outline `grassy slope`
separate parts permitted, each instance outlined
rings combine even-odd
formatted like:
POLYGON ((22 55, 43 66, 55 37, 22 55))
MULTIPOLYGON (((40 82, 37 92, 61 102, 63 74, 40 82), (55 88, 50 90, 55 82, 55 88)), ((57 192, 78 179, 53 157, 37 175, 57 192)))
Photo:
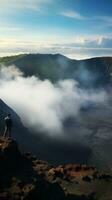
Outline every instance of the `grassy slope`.
POLYGON ((106 57, 98 58, 94 58, 80 61, 72 60, 59 54, 51 55, 53 54, 22 54, 24 55, 19 55, 15 56, 7 57, 0 58, 0 64, 3 64, 8 66, 12 64, 16 65, 21 70, 24 72, 25 76, 30 76, 34 75, 39 76, 40 79, 49 79, 54 82, 60 79, 69 78, 74 78, 86 86, 89 86, 88 81, 92 84, 95 82, 96 85, 103 85, 106 83, 110 82, 111 77, 110 75, 112 72, 112 58, 106 57), (88 76, 90 80, 87 80, 87 76, 88 76))
POLYGON ((13 62, 25 56, 25 54, 21 55, 23 54, 19 55, 17 55, 4 57, 0 57, 0 64, 5 64, 5 65, 11 62, 13 62))

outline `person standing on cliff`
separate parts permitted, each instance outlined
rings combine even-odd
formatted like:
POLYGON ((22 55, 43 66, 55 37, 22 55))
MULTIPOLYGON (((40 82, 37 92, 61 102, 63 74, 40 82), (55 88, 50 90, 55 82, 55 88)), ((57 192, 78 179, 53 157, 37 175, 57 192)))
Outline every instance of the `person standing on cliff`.
POLYGON ((2 136, 6 137, 11 138, 11 131, 13 123, 12 124, 11 114, 9 114, 4 118, 5 124, 5 126, 4 135, 2 136))

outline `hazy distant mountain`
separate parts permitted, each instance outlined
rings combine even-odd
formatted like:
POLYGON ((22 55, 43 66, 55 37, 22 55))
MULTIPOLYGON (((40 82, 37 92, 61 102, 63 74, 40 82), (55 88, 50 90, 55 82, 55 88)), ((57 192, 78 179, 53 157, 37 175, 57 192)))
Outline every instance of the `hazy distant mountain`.
POLYGON ((106 85, 111 82, 112 64, 112 57, 108 57, 94 58, 85 60, 81 60, 79 61, 70 59, 62 55, 58 54, 53 55, 51 54, 25 54, 21 55, 1 58, 0 59, 0 63, 8 66, 13 64, 17 66, 21 71, 23 71, 25 76, 30 76, 34 75, 39 77, 41 79, 49 79, 54 82, 60 79, 71 78, 78 80, 83 86, 102 86, 106 85))

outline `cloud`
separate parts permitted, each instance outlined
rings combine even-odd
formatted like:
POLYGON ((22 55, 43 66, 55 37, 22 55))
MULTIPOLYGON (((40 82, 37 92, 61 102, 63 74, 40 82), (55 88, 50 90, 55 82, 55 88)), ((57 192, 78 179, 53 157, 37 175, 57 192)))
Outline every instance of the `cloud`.
POLYGON ((26 53, 55 53, 59 53, 74 59, 84 59, 99 56, 111 56, 112 54, 112 35, 99 35, 85 36, 81 35, 83 36, 78 36, 67 38, 63 38, 58 36, 57 35, 57 40, 55 35, 54 37, 56 38, 51 37, 53 38, 46 37, 45 40, 41 36, 37 39, 35 38, 31 41, 29 37, 26 39, 20 39, 12 38, 14 39, 8 38, 10 39, 1 38, 0 41, 0 56, 4 56, 17 54, 26 53), (55 42, 58 41, 57 43, 55 42))
POLYGON ((52 0, 31 0, 33 1, 27 0, 18 0, 20 1, 12 0, 8 1, 10 0, 1 0, 0 3, 0 9, 4 9, 2 8, 9 9, 27 9, 36 10, 41 9, 39 8, 43 5, 48 5, 52 3, 54 1, 52 0))
POLYGON ((83 20, 87 18, 83 16, 79 13, 75 11, 69 10, 67 11, 63 11, 59 14, 66 17, 75 19, 79 20, 83 20))
POLYGON ((20 31, 18 32, 23 31, 23 29, 19 27, 7 26, 1 26, 0 31, 6 31, 17 32, 20 31))
POLYGON ((112 16, 96 16, 92 19, 96 19, 102 22, 103 22, 103 26, 106 27, 111 27, 112 25, 112 16))
POLYGON ((2 66, 0 69, 0 97, 10 106, 18 113, 25 125, 31 129, 37 130, 44 132, 48 135, 53 136, 59 135, 62 136, 64 132, 63 131, 64 129, 63 122, 70 117, 77 117, 79 113, 81 107, 87 104, 88 102, 93 103, 103 103, 106 99, 106 95, 104 91, 91 91, 83 90, 78 87, 78 83, 74 80, 71 79, 60 81, 54 84, 47 80, 42 81, 37 77, 34 76, 25 78, 19 70, 14 66, 6 67, 2 66))

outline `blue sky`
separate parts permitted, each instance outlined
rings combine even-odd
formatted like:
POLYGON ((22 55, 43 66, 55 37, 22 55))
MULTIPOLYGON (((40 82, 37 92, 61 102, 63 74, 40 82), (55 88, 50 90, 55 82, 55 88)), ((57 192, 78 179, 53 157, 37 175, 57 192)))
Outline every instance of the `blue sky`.
POLYGON ((80 59, 98 56, 111 56, 112 54, 112 0, 17 0, 0 0, 0 56, 10 55, 14 54, 25 53, 60 53, 72 58, 76 59, 80 59))

